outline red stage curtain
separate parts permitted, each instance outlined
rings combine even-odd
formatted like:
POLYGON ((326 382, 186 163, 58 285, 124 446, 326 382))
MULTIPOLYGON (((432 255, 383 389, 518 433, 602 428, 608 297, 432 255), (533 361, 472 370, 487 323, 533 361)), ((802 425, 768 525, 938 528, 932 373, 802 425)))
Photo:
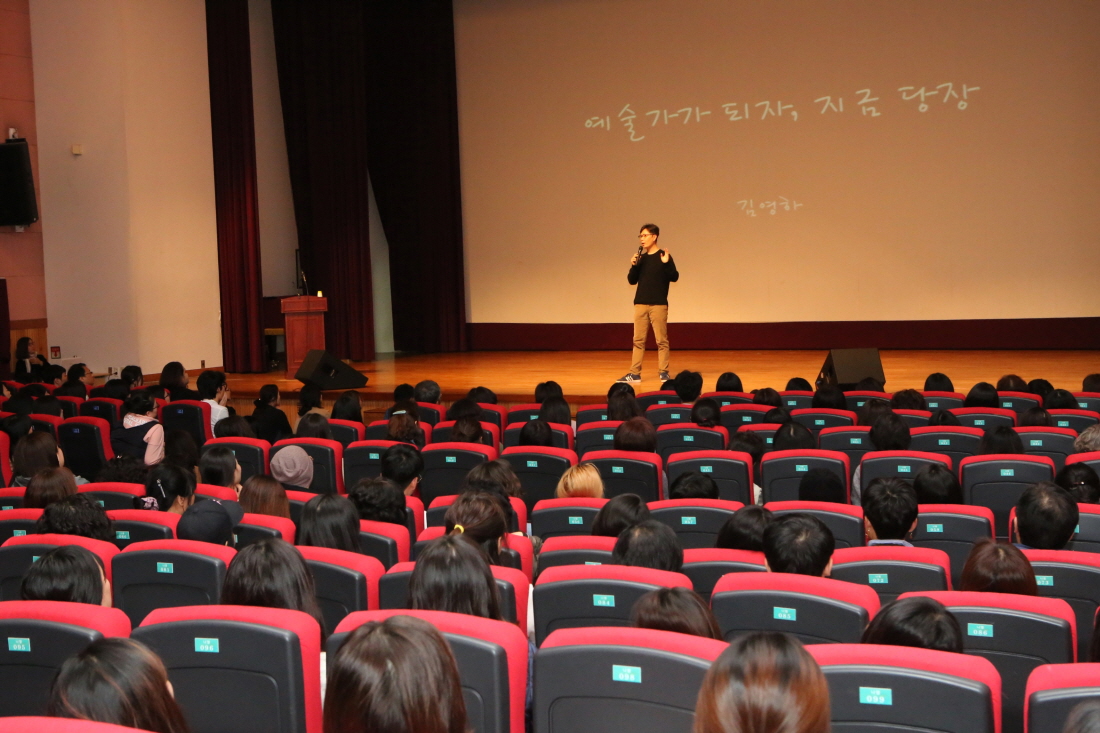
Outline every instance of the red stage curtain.
POLYGON ((224 369, 234 372, 265 372, 263 344, 262 293, 250 47, 247 0, 207 0, 206 5, 214 167, 224 369))

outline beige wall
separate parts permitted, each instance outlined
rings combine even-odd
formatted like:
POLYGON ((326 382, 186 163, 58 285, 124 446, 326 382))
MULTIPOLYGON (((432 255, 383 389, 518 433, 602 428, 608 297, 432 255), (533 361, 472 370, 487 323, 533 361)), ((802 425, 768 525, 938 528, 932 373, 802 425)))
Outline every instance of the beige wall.
POLYGON ((63 356, 79 356, 96 370, 136 363, 153 373, 170 360, 182 361, 187 368, 222 365, 217 252, 204 5, 200 0, 34 0, 30 4, 39 125, 42 207, 51 213, 43 230, 51 342, 61 347, 63 356), (71 154, 72 145, 83 145, 83 155, 71 154))

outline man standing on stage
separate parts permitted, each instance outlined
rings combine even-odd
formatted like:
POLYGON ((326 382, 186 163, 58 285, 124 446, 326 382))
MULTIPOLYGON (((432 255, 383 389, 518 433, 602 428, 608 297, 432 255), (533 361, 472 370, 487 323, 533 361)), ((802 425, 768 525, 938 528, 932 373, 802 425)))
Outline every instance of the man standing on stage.
POLYGON ((638 251, 631 260, 631 267, 628 273, 628 283, 637 286, 634 302, 634 320, 633 361, 630 372, 617 381, 621 383, 641 383, 642 364, 648 328, 652 326, 658 349, 658 377, 662 383, 669 380, 669 359, 670 351, 667 332, 668 298, 669 284, 678 280, 679 274, 667 249, 658 249, 659 227, 653 224, 644 224, 640 230, 638 251))

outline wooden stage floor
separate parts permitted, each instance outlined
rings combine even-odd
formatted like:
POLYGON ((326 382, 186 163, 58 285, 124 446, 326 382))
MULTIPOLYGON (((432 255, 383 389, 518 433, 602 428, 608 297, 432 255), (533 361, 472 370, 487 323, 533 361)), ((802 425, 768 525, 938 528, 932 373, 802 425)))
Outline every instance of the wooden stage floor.
MULTIPOLYGON (((443 388, 443 401, 449 403, 464 396, 469 388, 481 385, 495 390, 502 405, 531 402, 536 383, 552 379, 561 384, 568 400, 574 405, 604 401, 608 387, 629 370, 630 351, 594 352, 475 352, 405 356, 384 355, 374 361, 352 364, 370 379, 366 387, 360 389, 367 414, 382 412, 389 405, 394 387, 402 383, 414 384, 424 379, 435 379, 443 388)), ((941 370, 952 379, 957 391, 965 392, 978 381, 996 382, 1003 374, 1015 373, 1027 380, 1043 378, 1064 389, 1079 392, 1084 375, 1100 371, 1100 351, 960 351, 896 350, 880 352, 889 392, 907 388, 921 389, 927 374, 941 370)), ((702 372, 705 391, 713 390, 717 377, 726 370, 738 373, 746 390, 767 387, 783 390, 789 378, 799 376, 813 382, 828 352, 776 350, 772 351, 672 351, 672 373, 685 369, 702 372)), ((267 374, 228 374, 235 408, 251 415, 251 403, 264 383, 278 383, 286 402, 292 402, 300 383, 277 371, 267 374)), ((657 390, 656 353, 647 351, 641 384, 635 387, 637 392, 657 390)), ((326 405, 338 394, 326 393, 326 405)))

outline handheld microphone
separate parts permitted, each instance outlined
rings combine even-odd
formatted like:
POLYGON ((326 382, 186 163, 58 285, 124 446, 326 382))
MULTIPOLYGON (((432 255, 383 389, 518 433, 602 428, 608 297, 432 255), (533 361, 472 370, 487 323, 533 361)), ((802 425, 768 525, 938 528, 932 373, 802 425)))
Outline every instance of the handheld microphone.
POLYGON ((639 245, 638 249, 637 254, 639 257, 643 255, 644 251, 644 247, 645 246, 639 245))

